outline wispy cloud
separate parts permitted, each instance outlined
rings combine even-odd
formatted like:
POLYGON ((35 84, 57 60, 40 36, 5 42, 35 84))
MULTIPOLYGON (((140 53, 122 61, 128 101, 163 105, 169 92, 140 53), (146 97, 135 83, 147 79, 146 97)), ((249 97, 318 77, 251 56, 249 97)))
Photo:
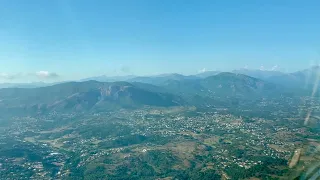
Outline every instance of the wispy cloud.
POLYGON ((261 71, 265 70, 263 64, 261 67, 260 65, 260 70, 263 70, 261 71))
POLYGON ((12 74, 4 73, 0 73, 0 79, 9 80, 17 79, 18 78, 22 76, 23 75, 19 73, 17 74, 12 74))
POLYGON ((9 79, 7 80, 11 79, 14 79, 14 75, 10 75, 6 73, 0 73, 0 78, 3 79, 9 79))
POLYGON ((278 65, 274 65, 271 69, 271 71, 274 71, 278 69, 278 65))
POLYGON ((199 73, 203 73, 207 71, 206 68, 204 68, 198 71, 199 73))
POLYGON ((34 74, 39 78, 46 79, 52 78, 56 78, 60 76, 57 74, 57 73, 45 71, 39 71, 34 74))
POLYGON ((58 78, 59 76, 57 73, 45 71, 37 71, 39 72, 31 73, 21 73, 11 74, 2 72, 2 74, 0 71, 0 79, 3 80, 8 81, 26 79, 30 79, 28 78, 35 79, 33 78, 42 79, 51 79, 58 78))

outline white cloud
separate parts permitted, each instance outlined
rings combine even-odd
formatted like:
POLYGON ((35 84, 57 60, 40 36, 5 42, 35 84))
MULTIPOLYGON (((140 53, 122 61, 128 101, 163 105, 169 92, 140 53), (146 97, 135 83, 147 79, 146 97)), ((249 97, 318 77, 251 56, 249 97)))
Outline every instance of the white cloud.
POLYGON ((18 77, 18 74, 14 74, 0 73, 0 79, 10 80, 14 79, 18 77))
POLYGON ((248 69, 248 65, 246 65, 245 64, 244 69, 248 69))
POLYGON ((207 71, 206 68, 204 68, 198 71, 199 73, 203 73, 207 71))
POLYGON ((14 81, 18 80, 19 81, 33 80, 40 79, 44 80, 45 79, 51 79, 58 78, 59 76, 57 73, 45 71, 37 71, 39 72, 29 73, 17 73, 13 74, 9 73, 0 72, 0 80, 4 81, 5 82, 14 81))
POLYGON ((0 78, 3 79, 10 79, 10 75, 6 73, 0 73, 0 78))
POLYGON ((272 67, 271 70, 274 71, 278 68, 278 65, 276 65, 272 67))
POLYGON ((264 66, 260 66, 260 70, 264 70, 264 66))
POLYGON ((35 73, 36 76, 40 78, 55 78, 59 76, 57 73, 54 73, 46 71, 39 71, 35 73))

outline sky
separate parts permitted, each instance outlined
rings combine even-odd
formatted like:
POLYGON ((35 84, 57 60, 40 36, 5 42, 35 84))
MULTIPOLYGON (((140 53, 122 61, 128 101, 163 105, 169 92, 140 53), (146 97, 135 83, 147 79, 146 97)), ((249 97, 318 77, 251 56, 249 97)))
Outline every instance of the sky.
POLYGON ((80 79, 93 76, 105 75, 109 76, 136 75, 151 75, 165 73, 195 74, 199 72, 213 70, 228 71, 241 68, 275 70, 291 72, 307 68, 320 60, 320 1, 316 0, 299 1, 295 0, 270 0, 266 1, 254 0, 235 1, 231 0, 150 0, 93 0, 56 0, 52 1, 34 0, 0 0, 0 82, 30 82, 41 81, 48 82, 80 79))

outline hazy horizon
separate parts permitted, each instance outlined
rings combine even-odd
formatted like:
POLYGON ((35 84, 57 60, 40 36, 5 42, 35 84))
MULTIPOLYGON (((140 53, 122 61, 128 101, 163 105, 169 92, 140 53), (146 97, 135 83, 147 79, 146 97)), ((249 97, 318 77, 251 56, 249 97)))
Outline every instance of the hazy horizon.
MULTIPOLYGON (((177 74, 185 76, 194 76, 199 75, 203 73, 213 72, 217 72, 221 73, 223 72, 227 72, 236 73, 233 71, 247 71, 256 72, 254 71, 261 72, 277 72, 286 74, 301 71, 315 67, 320 67, 319 65, 313 65, 306 68, 301 69, 297 71, 290 72, 286 72, 272 68, 270 69, 257 69, 241 68, 235 69, 228 71, 211 70, 203 69, 193 74, 186 74, 174 72, 144 75, 137 75, 133 74, 123 75, 110 75, 102 74, 94 76, 90 76, 82 78, 76 79, 71 79, 59 80, 59 78, 55 78, 50 81, 47 80, 49 79, 43 80, 39 79, 38 81, 11 81, 1 82, 0 80, 0 84, 33 84, 39 83, 39 84, 43 83, 47 83, 49 84, 53 83, 74 82, 79 81, 90 80, 101 77, 111 78, 121 78, 128 77, 128 79, 138 77, 152 77, 168 75, 177 74)), ((27 76, 31 76, 30 74, 27 76)))
POLYGON ((204 70, 213 71, 229 71, 242 68, 272 70, 287 72, 292 72, 308 68, 320 60, 320 50, 319 37, 320 26, 318 22, 320 18, 319 1, 298 2, 298 1, 281 2, 274 0, 266 2, 246 2, 204 1, 198 2, 186 1, 130 1, 126 0, 116 1, 98 1, 94 3, 87 1, 58 1, 46 2, 38 0, 30 2, 19 0, 2 2, 0 9, 0 64, 0 83, 30 82, 39 81, 49 82, 73 80, 102 75, 113 76, 135 75, 140 76, 168 73, 176 73, 188 75, 198 73, 204 70))

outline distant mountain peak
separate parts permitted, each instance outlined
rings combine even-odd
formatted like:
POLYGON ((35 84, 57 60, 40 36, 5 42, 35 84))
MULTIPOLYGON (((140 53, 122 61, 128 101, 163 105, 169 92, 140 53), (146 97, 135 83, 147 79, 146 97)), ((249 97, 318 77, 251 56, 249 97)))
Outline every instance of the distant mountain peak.
POLYGON ((259 79, 266 80, 270 77, 276 76, 280 76, 284 74, 285 73, 279 72, 281 71, 271 70, 266 70, 252 69, 248 69, 242 68, 244 69, 240 69, 232 71, 234 73, 242 74, 253 77, 259 79))
POLYGON ((312 69, 320 69, 320 65, 315 65, 310 68, 312 69))
POLYGON ((101 82, 111 82, 122 81, 126 81, 137 76, 132 75, 120 76, 110 76, 102 75, 100 76, 92 77, 79 80, 82 81, 95 80, 101 82))
POLYGON ((310 74, 314 74, 315 75, 320 73, 320 66, 318 65, 317 65, 310 67, 310 68, 299 71, 292 73, 290 74, 295 75, 299 75, 297 74, 303 75, 307 75, 308 77, 308 73, 310 76, 310 74))
POLYGON ((166 74, 161 74, 153 76, 154 77, 184 77, 184 75, 177 73, 164 73, 166 74))
POLYGON ((307 69, 300 71, 297 72, 306 72, 310 71, 313 72, 318 71, 316 72, 320 71, 320 66, 318 65, 314 65, 316 66, 313 66, 307 69))
POLYGON ((238 74, 238 73, 225 72, 221 72, 216 75, 217 76, 234 76, 238 74))

